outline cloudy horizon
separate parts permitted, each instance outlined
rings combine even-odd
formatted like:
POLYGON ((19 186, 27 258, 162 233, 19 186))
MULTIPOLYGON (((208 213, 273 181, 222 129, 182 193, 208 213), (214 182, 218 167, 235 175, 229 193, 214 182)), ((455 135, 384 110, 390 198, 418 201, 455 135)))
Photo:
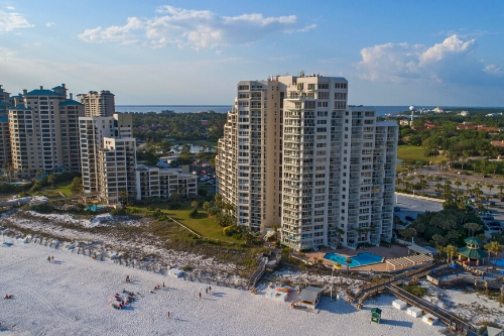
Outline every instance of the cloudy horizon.
POLYGON ((111 1, 104 4, 94 0, 70 5, 62 0, 46 0, 43 4, 33 0, 0 2, 0 82, 6 90, 14 94, 25 88, 32 89, 41 85, 52 87, 64 82, 73 93, 107 89, 116 94, 116 102, 123 105, 202 104, 229 105, 233 100, 236 82, 247 79, 266 79, 269 75, 308 73, 346 77, 350 83, 350 104, 377 105, 504 106, 504 65, 501 21, 504 16, 504 5, 497 1, 487 6, 478 6, 467 1, 439 3, 432 1, 417 3, 376 2, 366 1, 353 5, 340 1, 309 4, 299 1, 271 4, 265 1, 246 4, 230 4, 224 1, 151 1, 146 4, 133 1, 111 1))

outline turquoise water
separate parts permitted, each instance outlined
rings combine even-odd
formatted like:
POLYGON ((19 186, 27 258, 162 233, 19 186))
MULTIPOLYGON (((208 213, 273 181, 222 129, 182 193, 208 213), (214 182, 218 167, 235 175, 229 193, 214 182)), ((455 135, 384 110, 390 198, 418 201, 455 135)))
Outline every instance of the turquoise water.
POLYGON ((504 258, 496 260, 495 265, 496 263, 496 266, 500 267, 504 267, 504 258))
MULTIPOLYGON (((349 264, 349 268, 359 267, 362 266, 379 263, 384 262, 382 257, 369 252, 362 252, 350 257, 352 262, 349 264)), ((339 264, 346 267, 346 256, 337 253, 331 252, 325 254, 324 259, 326 259, 339 264)))

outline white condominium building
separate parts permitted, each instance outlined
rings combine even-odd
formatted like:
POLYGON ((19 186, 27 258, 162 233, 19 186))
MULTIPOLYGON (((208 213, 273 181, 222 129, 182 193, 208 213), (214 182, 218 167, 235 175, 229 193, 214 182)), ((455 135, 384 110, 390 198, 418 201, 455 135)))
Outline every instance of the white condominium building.
POLYGON ((136 140, 133 138, 113 138, 105 137, 103 140, 103 147, 99 152, 98 164, 100 168, 98 176, 99 180, 99 198, 110 204, 122 204, 135 197, 136 179, 135 171, 136 165, 136 140))
POLYGON ((77 128, 78 118, 84 114, 84 106, 77 101, 67 98, 67 89, 64 84, 49 90, 42 88, 28 92, 25 89, 21 95, 13 98, 13 106, 9 107, 8 117, 11 148, 12 166, 15 173, 20 176, 29 178, 40 172, 49 173, 67 171, 79 171, 80 164, 79 145, 77 134, 77 128))
POLYGON ((8 117, 5 115, 0 115, 0 171, 3 172, 10 170, 11 160, 11 152, 10 139, 9 128, 8 117))
POLYGON ((102 90, 101 92, 94 91, 90 91, 85 94, 81 94, 77 95, 81 102, 85 107, 85 117, 97 117, 99 116, 104 117, 112 116, 115 112, 115 96, 109 91, 102 90))
POLYGON ((8 108, 9 104, 10 94, 4 90, 2 85, 0 83, 0 115, 6 115, 7 113, 8 108))
POLYGON ((115 114, 110 117, 79 117, 79 128, 82 163, 81 167, 83 188, 84 194, 97 197, 109 204, 117 204, 124 201, 124 197, 134 198, 135 194, 136 141, 132 136, 132 116, 127 114, 115 114))
POLYGON ((194 175, 177 168, 165 168, 151 167, 143 165, 138 165, 136 171, 136 200, 168 199, 177 196, 177 195, 186 198, 193 198, 198 196, 198 178, 194 175))
POLYGON ((377 123, 373 110, 354 108, 347 109, 348 84, 345 78, 314 76, 278 76, 265 81, 243 81, 238 83, 238 94, 225 126, 223 138, 219 140, 216 166, 218 190, 224 201, 234 206, 237 224, 247 226, 254 230, 262 230, 269 227, 281 228, 283 243, 297 250, 326 246, 344 246, 354 248, 361 244, 379 245, 381 241, 389 241, 392 237, 392 223, 395 164, 398 130, 394 123, 377 123))
POLYGON ((10 94, 5 91, 0 83, 0 171, 3 172, 9 169, 11 165, 11 152, 10 139, 8 119, 8 109, 9 105, 10 94))

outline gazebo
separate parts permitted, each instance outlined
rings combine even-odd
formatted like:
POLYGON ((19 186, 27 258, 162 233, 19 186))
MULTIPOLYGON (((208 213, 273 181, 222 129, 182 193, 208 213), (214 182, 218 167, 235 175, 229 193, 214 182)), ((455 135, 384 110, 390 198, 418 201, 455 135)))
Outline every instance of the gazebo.
POLYGON ((469 264, 474 264, 478 266, 484 259, 487 255, 487 253, 481 249, 482 242, 478 238, 474 237, 469 237, 464 240, 466 247, 460 248, 458 251, 458 260, 462 262, 466 262, 469 264))

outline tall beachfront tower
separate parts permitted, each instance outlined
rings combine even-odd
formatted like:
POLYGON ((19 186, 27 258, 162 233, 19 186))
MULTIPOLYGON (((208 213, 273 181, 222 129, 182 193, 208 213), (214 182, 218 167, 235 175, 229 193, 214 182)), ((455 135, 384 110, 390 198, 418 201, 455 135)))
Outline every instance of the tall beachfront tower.
POLYGON ((80 150, 82 164, 81 168, 84 195, 97 197, 105 203, 114 205, 123 202, 125 197, 130 198, 135 197, 136 177, 136 141, 132 135, 133 120, 130 114, 114 114, 109 117, 79 117, 80 150))
POLYGON ((219 140, 216 167, 218 182, 218 191, 224 201, 233 206, 236 223, 257 231, 275 227, 280 228, 282 243, 297 250, 326 246, 343 246, 355 248, 364 243, 377 245, 392 238, 395 168, 398 128, 393 122, 377 122, 374 111, 363 108, 347 108, 348 84, 345 78, 314 75, 304 76, 277 76, 264 81, 244 81, 237 83, 238 94, 225 126, 223 138, 219 140))
POLYGON ((8 109, 10 105, 10 94, 4 90, 0 83, 0 172, 3 173, 10 170, 11 162, 11 151, 9 130, 8 115, 8 109))
POLYGON ((78 172, 80 168, 80 163, 78 129, 78 118, 84 114, 84 106, 79 102, 67 97, 67 88, 63 85, 46 90, 42 86, 38 89, 30 91, 25 90, 19 96, 11 97, 12 106, 8 107, 8 119, 11 148, 12 166, 15 174, 21 177, 31 178, 38 173, 69 172, 78 172))
POLYGON ((77 95, 81 102, 85 107, 85 117, 108 117, 112 116, 115 112, 115 96, 111 92, 106 90, 99 91, 90 91, 85 94, 81 94, 77 95))

